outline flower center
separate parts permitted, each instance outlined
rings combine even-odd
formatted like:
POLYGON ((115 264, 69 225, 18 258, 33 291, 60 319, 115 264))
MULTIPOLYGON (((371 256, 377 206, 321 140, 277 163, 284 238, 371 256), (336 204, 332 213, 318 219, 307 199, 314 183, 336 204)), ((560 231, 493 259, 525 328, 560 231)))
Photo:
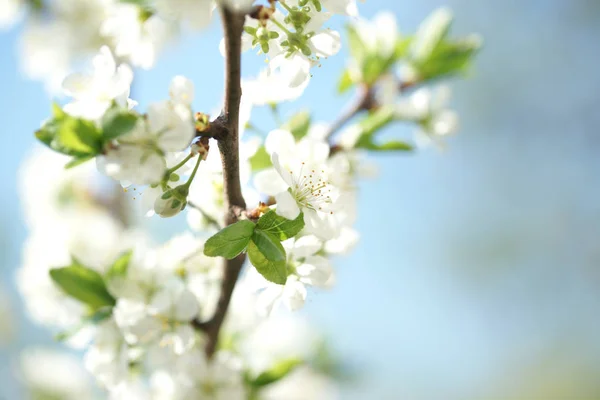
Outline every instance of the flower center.
POLYGON ((327 205, 332 204, 330 183, 323 178, 324 170, 318 171, 314 169, 305 171, 305 164, 303 161, 298 176, 289 171, 292 178, 293 185, 291 189, 292 195, 301 206, 314 210, 324 211, 323 207, 327 208, 327 205))

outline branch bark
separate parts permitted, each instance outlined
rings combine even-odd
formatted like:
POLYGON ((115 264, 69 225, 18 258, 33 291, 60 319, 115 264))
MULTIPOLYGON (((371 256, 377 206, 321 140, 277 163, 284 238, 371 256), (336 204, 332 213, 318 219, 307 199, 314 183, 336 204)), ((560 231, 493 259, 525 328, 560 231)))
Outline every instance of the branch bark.
POLYGON ((371 89, 366 86, 359 86, 356 98, 330 126, 324 138, 329 139, 349 122, 353 118, 362 111, 371 109, 375 104, 375 100, 371 89))
MULTIPOLYGON (((220 133, 217 139, 222 161, 224 186, 225 216, 225 224, 229 225, 237 221, 240 209, 247 209, 242 193, 239 172, 239 139, 238 135, 239 121, 239 111, 241 96, 241 38, 246 14, 233 12, 224 6, 220 9, 224 31, 225 45, 225 97, 223 111, 219 121, 224 122, 226 129, 220 133)), ((243 254, 231 260, 223 260, 224 273, 219 296, 215 313, 211 319, 204 323, 197 324, 207 335, 205 350, 206 355, 210 358, 215 353, 221 327, 227 312, 233 291, 246 256, 243 254)))

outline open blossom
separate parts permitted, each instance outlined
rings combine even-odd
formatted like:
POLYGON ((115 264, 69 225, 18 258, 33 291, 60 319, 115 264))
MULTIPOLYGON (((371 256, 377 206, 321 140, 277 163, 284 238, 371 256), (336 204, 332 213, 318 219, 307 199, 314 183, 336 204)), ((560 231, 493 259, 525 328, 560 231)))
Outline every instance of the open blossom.
POLYGON ((396 49, 397 42, 399 38, 399 34, 395 16, 389 12, 380 12, 374 16, 372 20, 359 19, 354 22, 353 26, 370 53, 377 53, 384 57, 390 57, 396 49))
POLYGON ((16 21, 18 17, 21 10, 23 3, 21 0, 0 0, 0 29, 7 28, 13 25, 16 21))
MULTIPOLYGON (((294 82, 294 78, 287 75, 287 70, 276 67, 279 59, 275 60, 275 66, 271 65, 260 71, 259 75, 254 79, 247 79, 242 82, 244 96, 255 105, 277 104, 286 101, 291 101, 296 99, 301 96, 308 85, 309 79, 301 78, 302 82, 298 84, 290 85, 294 82)), ((307 71, 302 73, 307 74, 307 71)))
MULTIPOLYGON (((276 213, 287 218, 296 218, 300 211, 304 212, 305 230, 325 240, 334 239, 343 229, 347 232, 355 221, 356 212, 354 192, 356 173, 362 171, 352 150, 341 150, 330 157, 330 146, 324 141, 321 128, 317 125, 308 135, 297 142, 289 131, 275 130, 269 133, 265 142, 266 151, 273 157, 273 166, 257 173, 254 182, 260 192, 275 197, 277 204, 276 213)), ((336 244, 339 252, 344 251, 346 241, 342 240, 336 244)), ((349 240, 348 249, 356 235, 344 235, 349 240)))
POLYGON ((35 398, 58 398, 66 400, 77 400, 87 398, 92 398, 92 387, 89 375, 81 366, 77 357, 48 348, 34 347, 25 349, 20 356, 20 370, 25 389, 35 398))
POLYGON ((193 29, 197 30, 205 28, 210 24, 212 13, 213 5, 211 0, 155 0, 154 4, 159 15, 167 19, 171 19, 178 22, 180 21, 184 21, 193 29))
POLYGON ((123 107, 127 107, 130 88, 133 78, 133 73, 130 67, 126 64, 117 65, 115 60, 109 48, 104 46, 93 60, 93 69, 91 73, 74 73, 67 76, 63 82, 63 89, 66 94, 73 97, 74 101, 65 105, 64 110, 71 115, 97 121, 104 114, 114 101, 123 107))
POLYGON ((104 387, 112 387, 127 379, 129 366, 128 353, 128 347, 120 330, 113 318, 101 322, 96 328, 94 341, 84 356, 84 363, 85 367, 96 379, 99 384, 104 387))
POLYGON ((145 11, 136 5, 120 3, 111 8, 111 12, 101 27, 102 34, 112 40, 115 44, 115 52, 117 56, 127 58, 131 64, 148 70, 155 64, 158 54, 174 35, 175 29, 173 24, 165 20, 159 15, 144 15, 145 11))
POLYGON ((242 40, 243 50, 247 50, 253 47, 259 47, 261 52, 267 54, 269 61, 268 69, 262 75, 262 80, 267 82, 276 81, 284 90, 293 93, 283 97, 293 98, 300 95, 310 79, 311 75, 310 71, 312 67, 319 65, 320 59, 329 57, 338 53, 341 47, 340 33, 322 26, 331 17, 331 13, 322 10, 318 11, 310 2, 301 7, 297 0, 290 0, 286 2, 286 7, 294 10, 293 13, 305 14, 303 19, 294 18, 290 19, 279 10, 275 10, 263 24, 251 19, 247 19, 247 26, 251 33, 247 31, 243 34, 242 40))
POLYGON ((211 360, 207 360, 204 353, 201 349, 195 348, 174 359, 166 368, 157 370, 151 377, 151 383, 160 398, 179 400, 195 399, 202 400, 244 400, 248 398, 244 384, 242 364, 240 359, 231 353, 223 351, 217 352, 211 360))
POLYGON ((151 104, 148 108, 147 118, 139 119, 135 127, 129 132, 119 137, 116 145, 108 150, 105 155, 97 157, 97 166, 100 171, 113 178, 129 184, 155 184, 161 181, 167 166, 165 154, 182 150, 189 146, 195 134, 194 124, 190 104, 193 99, 193 84, 185 78, 179 76, 174 78, 170 89, 171 99, 151 104))
POLYGON ((304 306, 307 294, 306 285, 324 288, 329 287, 333 279, 333 269, 328 259, 315 253, 323 248, 324 243, 314 235, 309 235, 294 239, 290 239, 283 242, 287 255, 287 266, 290 273, 284 286, 271 283, 259 276, 255 276, 256 287, 260 292, 257 306, 261 314, 269 314, 276 304, 281 303, 287 308, 292 311, 298 310, 304 306))
POLYGON ((302 162, 295 170, 287 169, 280 164, 278 155, 275 152, 272 156, 273 166, 290 189, 279 193, 275 196, 278 206, 276 210, 277 214, 285 217, 289 219, 295 219, 301 211, 305 211, 310 214, 318 212, 329 212, 330 207, 333 202, 333 190, 329 184, 323 170, 314 169, 302 162))
POLYGON ((405 99, 396 105, 396 117, 403 119, 412 120, 419 123, 419 127, 416 133, 416 140, 419 145, 424 146, 431 144, 440 144, 440 138, 450 135, 456 131, 458 127, 458 116, 454 111, 445 108, 451 96, 451 92, 448 86, 443 85, 433 89, 423 88, 416 91, 407 99, 405 99))
POLYGON ((305 137, 297 143, 290 132, 283 130, 275 130, 270 132, 265 142, 266 151, 271 154, 273 167, 259 172, 255 177, 254 184, 260 192, 275 197, 277 203, 276 214, 289 219, 294 219, 303 211, 306 230, 325 239, 333 237, 337 228, 331 217, 337 207, 339 192, 330 182, 330 174, 336 172, 327 170, 326 162, 329 152, 329 147, 325 142, 309 137, 305 137))

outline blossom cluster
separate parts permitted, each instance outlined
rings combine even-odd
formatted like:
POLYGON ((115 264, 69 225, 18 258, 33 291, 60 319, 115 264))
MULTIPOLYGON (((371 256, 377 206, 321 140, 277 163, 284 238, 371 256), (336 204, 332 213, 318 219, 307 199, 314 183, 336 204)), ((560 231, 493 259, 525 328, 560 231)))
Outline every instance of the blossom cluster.
POLYGON ((204 240, 189 233, 181 234, 157 247, 145 232, 125 221, 118 212, 124 193, 118 188, 108 195, 101 187, 110 187, 90 164, 63 172, 66 157, 38 147, 30 156, 22 173, 23 182, 36 182, 36 186, 23 183, 21 193, 31 234, 24 248, 22 266, 18 271, 17 282, 31 316, 36 321, 57 331, 57 337, 73 348, 85 348, 84 366, 113 399, 177 399, 200 398, 245 399, 251 393, 265 399, 285 398, 304 382, 309 382, 315 396, 329 396, 337 390, 331 378, 311 364, 318 356, 315 350, 321 339, 302 318, 279 313, 267 318, 257 313, 259 299, 251 276, 244 277, 237 285, 223 332, 223 343, 210 364, 204 354, 205 336, 195 325, 211 314, 215 307, 222 271, 217 259, 203 255, 204 240), (262 382, 260 377, 283 365, 288 365, 273 382, 262 382), (69 279, 81 279, 79 289, 67 283, 69 279))
POLYGON ((95 46, 100 48, 86 72, 66 73, 60 87, 71 100, 58 106, 35 134, 47 148, 37 150, 24 164, 21 193, 30 233, 23 252, 23 262, 16 279, 32 319, 59 331, 58 337, 73 347, 85 349, 85 367, 113 399, 204 399, 291 399, 300 387, 316 391, 300 398, 329 398, 335 394, 330 377, 316 364, 318 336, 291 312, 302 308, 312 287, 326 289, 335 285, 333 257, 349 253, 360 239, 355 227, 359 179, 374 176, 367 153, 412 151, 416 146, 401 138, 384 141, 377 134, 396 121, 416 125, 415 144, 437 143, 457 129, 457 115, 446 107, 449 93, 445 85, 432 89, 431 82, 465 71, 479 46, 478 38, 451 39, 447 34, 452 15, 445 9, 434 12, 411 37, 400 34, 393 16, 383 12, 370 21, 358 18, 355 0, 281 0, 258 6, 247 0, 219 0, 216 5, 247 14, 242 39, 243 50, 254 48, 268 57, 268 66, 254 79, 244 78, 241 83, 239 175, 247 209, 236 211, 236 223, 230 224, 230 210, 224 210, 224 170, 217 147, 219 138, 206 134, 222 121, 193 109, 195 83, 183 76, 173 77, 165 100, 151 103, 144 112, 130 96, 135 67, 150 67, 169 34, 184 27, 201 28, 210 21, 214 2, 205 0, 135 2, 63 0, 49 3, 33 2, 28 24, 37 24, 38 35, 44 40, 48 29, 85 30, 59 56, 56 48, 42 46, 61 61, 60 74, 69 69, 73 54, 82 55, 95 46), (347 29, 351 58, 338 83, 340 93, 355 88, 359 102, 352 114, 338 122, 316 123, 310 112, 297 113, 262 136, 244 132, 243 128, 262 125, 251 121, 253 107, 293 100, 301 95, 311 78, 311 68, 340 51, 340 34, 322 26, 334 13, 355 17, 347 29), (237 282, 214 355, 204 352, 210 338, 203 327, 217 311, 224 275, 220 258, 233 259, 246 254, 242 276, 237 282), (158 245, 132 216, 129 197, 137 200, 146 216, 172 217, 185 212, 189 229, 166 242, 158 245), (74 8, 91 19, 83 29, 74 8), (42 12, 57 17, 36 20, 42 12))

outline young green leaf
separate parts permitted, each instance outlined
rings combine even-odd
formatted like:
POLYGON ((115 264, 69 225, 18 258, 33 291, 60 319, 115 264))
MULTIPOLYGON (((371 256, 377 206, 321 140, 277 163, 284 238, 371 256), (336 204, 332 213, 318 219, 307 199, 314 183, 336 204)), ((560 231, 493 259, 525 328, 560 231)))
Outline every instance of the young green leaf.
POLYGON ((289 220, 276 214, 275 210, 270 210, 259 219, 257 223, 257 228, 264 232, 267 232, 276 236, 281 240, 285 240, 295 236, 304 228, 304 216, 302 212, 295 220, 289 220))
POLYGON ((373 151, 409 151, 413 150, 413 146, 410 144, 405 142, 394 140, 386 142, 379 144, 379 143, 363 141, 357 144, 356 148, 362 148, 367 149, 373 151))
POLYGON ((106 278, 108 279, 116 277, 122 277, 126 275, 129 267, 130 261, 134 250, 129 250, 120 255, 119 257, 113 264, 106 273, 106 278))
POLYGON ((102 119, 102 133, 105 138, 109 139, 113 139, 129 132, 134 128, 138 120, 138 115, 130 111, 126 111, 118 108, 119 107, 113 107, 106 112, 102 119))
POLYGON ((57 131, 56 138, 61 147, 74 155, 78 154, 87 155, 94 155, 100 152, 102 147, 101 134, 93 122, 77 118, 65 118, 60 121, 57 131))
POLYGON ((256 152, 249 160, 252 171, 255 172, 272 166, 272 164, 270 156, 267 152, 264 146, 261 146, 256 152))
POLYGON ((220 256, 229 259, 235 258, 238 255, 247 247, 253 234, 256 225, 252 222, 247 220, 241 220, 221 230, 206 241, 204 249, 204 254, 211 257, 220 256))
POLYGON ((94 158, 96 156, 90 155, 86 156, 74 157, 65 165, 65 169, 68 169, 73 168, 82 164, 94 158))
POLYGON ((285 250, 281 244, 281 241, 274 235, 268 232, 263 231, 259 229, 255 229, 252 235, 252 242, 257 246, 260 251, 268 260, 276 262, 286 260, 286 254, 285 250))
POLYGON ((362 65, 365 59, 368 52, 368 48, 362 40, 359 34, 353 25, 347 25, 347 37, 349 42, 349 46, 351 55, 356 61, 360 65, 362 65))
POLYGON ((308 133, 311 123, 311 116, 310 112, 305 110, 296 113, 280 128, 287 130, 291 132, 296 140, 303 138, 308 133))
POLYGON ((297 367, 304 363, 303 361, 297 358, 292 358, 283 360, 276 363, 273 367, 257 376, 255 379, 250 380, 249 384, 254 388, 258 388, 266 386, 276 382, 284 378, 289 374, 297 367))
POLYGON ((439 8, 431 13, 420 25, 414 37, 410 47, 411 59, 420 63, 425 63, 430 57, 432 53, 445 38, 448 34, 453 18, 452 13, 446 8, 439 8))
POLYGON ((450 42, 444 42, 438 45, 432 53, 427 61, 417 65, 418 72, 421 79, 426 80, 434 79, 461 73, 467 70, 475 56, 480 48, 480 42, 476 37, 450 42))
POLYGON ((287 279, 287 272, 285 259, 277 261, 269 260, 266 256, 253 241, 250 241, 247 248, 249 260, 259 273, 267 280, 274 283, 284 285, 287 279))
POLYGON ((116 301, 107 290, 105 283, 101 275, 95 271, 85 267, 77 263, 74 263, 70 266, 52 269, 50 271, 50 275, 52 279, 65 293, 81 302, 90 306, 94 310, 107 306, 114 306, 116 301))
POLYGON ((55 102, 53 102, 52 105, 52 114, 54 117, 54 119, 60 119, 66 116, 67 115, 59 104, 55 102))
POLYGON ((346 68, 340 77, 337 88, 339 94, 343 94, 344 93, 352 87, 355 83, 352 78, 350 71, 346 68))

